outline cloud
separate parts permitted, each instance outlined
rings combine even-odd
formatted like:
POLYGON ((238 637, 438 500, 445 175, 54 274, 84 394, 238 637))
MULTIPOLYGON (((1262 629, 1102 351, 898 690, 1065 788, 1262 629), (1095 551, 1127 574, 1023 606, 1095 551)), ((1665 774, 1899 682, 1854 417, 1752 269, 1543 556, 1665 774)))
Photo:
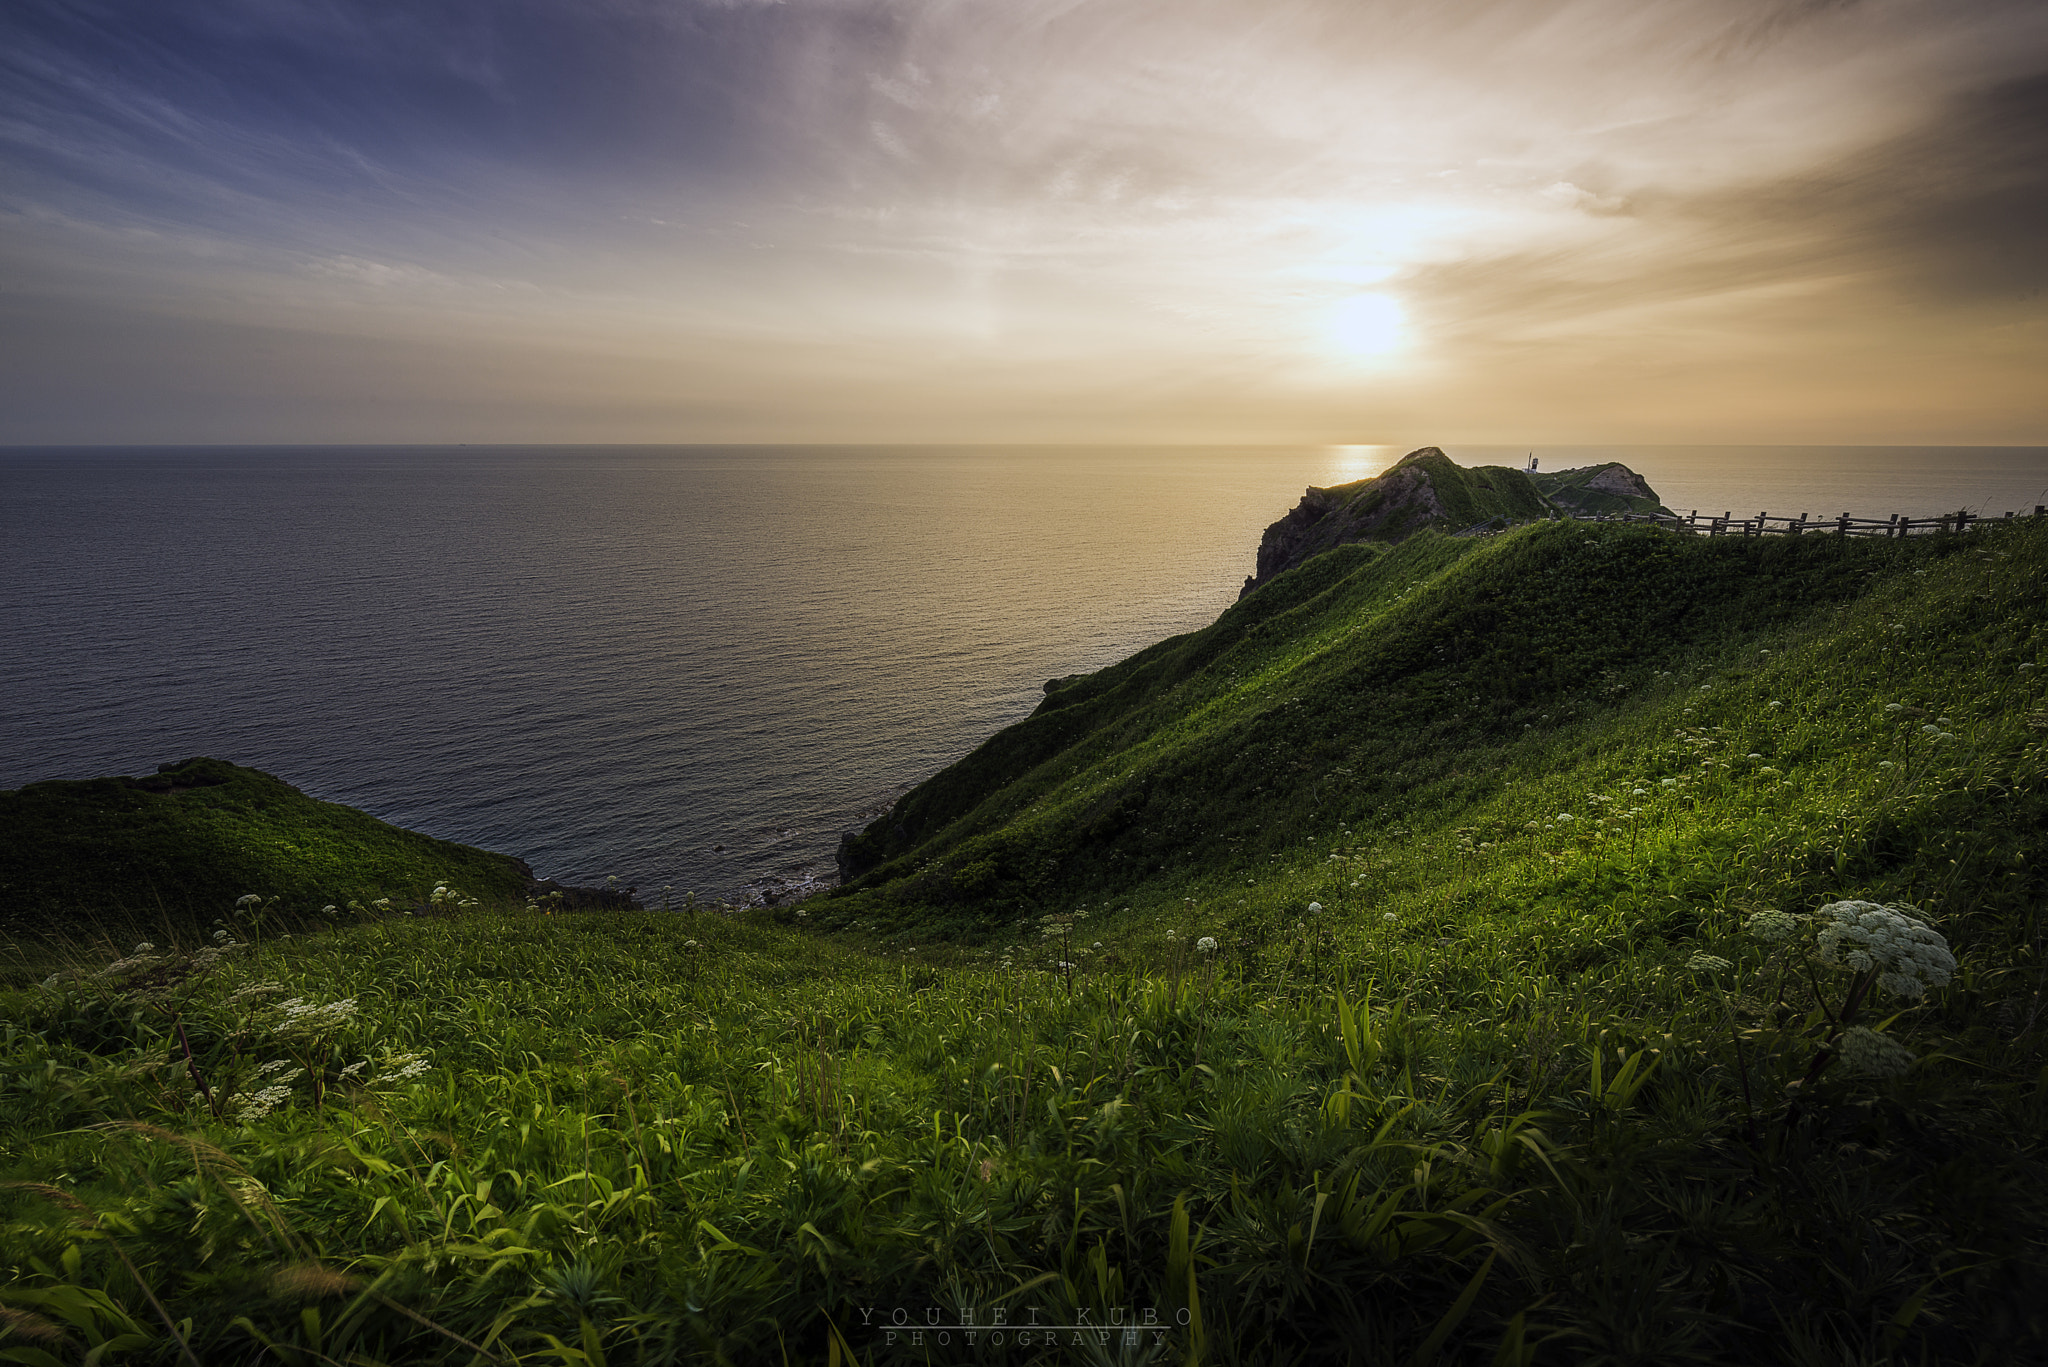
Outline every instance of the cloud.
MULTIPOLYGON (((729 394, 776 393, 768 377, 802 370, 805 413, 865 414, 917 395, 877 384, 874 373, 935 374, 991 412, 1108 415, 1118 393, 1138 412, 1267 413, 1278 431, 1371 389, 1383 415, 1394 383, 1458 413, 1512 391, 1532 418, 1560 402, 1559 368, 1645 367, 1658 354, 1779 384, 1790 347, 1882 347, 1892 374, 1938 339, 1992 326, 2017 358, 2048 260, 2039 250, 2048 11, 2035 0, 1647 5, 1631 0, 814 0, 186 0, 17 0, 0 20, 0 252, 38 298, 130 312, 157 339, 180 317, 221 348, 224 326, 433 345, 450 412, 502 403, 495 380, 464 374, 462 338, 543 374, 549 355, 602 351, 657 393, 664 373, 714 371, 729 394), (1367 287, 1407 319, 1370 381, 1329 361, 1329 317, 1367 287)), ((1589 387, 1574 402, 1636 410, 1589 387)), ((797 422, 784 393, 761 420, 797 422)))

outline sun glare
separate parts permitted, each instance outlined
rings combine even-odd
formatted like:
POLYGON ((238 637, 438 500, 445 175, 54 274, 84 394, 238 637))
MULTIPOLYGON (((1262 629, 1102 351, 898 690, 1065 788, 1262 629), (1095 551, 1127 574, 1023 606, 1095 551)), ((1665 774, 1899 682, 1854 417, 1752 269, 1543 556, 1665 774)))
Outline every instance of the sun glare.
POLYGON ((1384 294, 1369 293, 1351 296, 1336 305, 1330 316, 1330 331, 1339 349, 1354 356, 1377 356, 1393 349, 1401 343, 1404 314, 1398 302, 1384 294))

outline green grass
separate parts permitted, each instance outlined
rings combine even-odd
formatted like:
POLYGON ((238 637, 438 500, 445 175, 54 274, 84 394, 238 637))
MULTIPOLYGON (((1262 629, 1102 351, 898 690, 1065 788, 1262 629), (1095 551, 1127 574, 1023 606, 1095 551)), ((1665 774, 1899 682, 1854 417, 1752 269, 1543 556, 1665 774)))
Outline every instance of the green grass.
POLYGON ((17 1185, 0 1193, 0 1361, 137 1360, 224 1362, 729 1362, 1080 1361, 1813 1364, 2026 1361, 2043 1340, 2044 1121, 2041 936, 2048 528, 2024 525, 1912 542, 1688 540, 1648 530, 1543 525, 1497 539, 1340 548, 1272 581, 1208 628, 1051 691, 1039 713, 911 794, 857 846, 870 871, 839 895, 772 912, 528 914, 515 903, 275 937, 207 956, 159 955, 7 994, 0 1034, 0 1165, 17 1185), (1864 994, 1860 976, 1744 930, 1761 909, 1806 913, 1844 897, 1914 906, 1956 952, 1954 980, 1917 1001, 1864 994), (1005 1345, 889 1341, 883 1321, 933 1306, 1011 1322, 1005 1345), (1014 1326, 1123 1312, 1170 1325, 1160 1340, 1017 1345, 1014 1326), (1876 1027, 1915 1057, 1889 1077, 1818 1065, 1844 1025, 1876 1027), (297 1067, 272 1107, 251 1100, 297 1067))
POLYGON ((70 946, 97 932, 205 938, 226 906, 250 891, 279 899, 278 910, 304 915, 327 905, 389 897, 423 904, 437 880, 451 879, 477 895, 512 898, 524 895, 528 875, 515 859, 394 827, 353 808, 312 799, 270 774, 200 757, 171 765, 148 777, 40 782, 0 795, 0 918, 0 931, 16 939, 48 937, 70 946))

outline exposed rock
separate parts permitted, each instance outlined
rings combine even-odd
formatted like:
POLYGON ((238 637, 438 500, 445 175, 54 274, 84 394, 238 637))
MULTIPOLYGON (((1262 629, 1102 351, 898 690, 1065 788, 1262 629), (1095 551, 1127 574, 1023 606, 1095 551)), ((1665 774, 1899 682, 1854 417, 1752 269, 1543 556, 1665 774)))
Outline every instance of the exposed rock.
POLYGON ((1606 464, 1531 476, 1533 484, 1551 503, 1565 510, 1590 514, 1666 512, 1655 492, 1641 476, 1619 461, 1606 464))
POLYGON ((1313 556, 1341 545, 1364 541, 1397 542, 1428 527, 1454 533, 1496 529, 1560 513, 1659 512, 1655 493, 1640 476, 1619 463, 1542 475, 1502 466, 1459 467, 1435 446, 1413 451, 1381 476, 1330 488, 1309 488, 1298 506, 1266 530, 1258 551, 1255 574, 1247 578, 1240 597, 1313 556))
POLYGON ((1551 507, 1523 471, 1502 467, 1458 468, 1439 448, 1427 447, 1410 453, 1381 476, 1331 488, 1309 488, 1298 506, 1266 530, 1258 552, 1255 574, 1247 578, 1242 595, 1315 555, 1340 545, 1363 541, 1397 542, 1430 526, 1453 531, 1495 516, 1519 521, 1547 515, 1551 507))

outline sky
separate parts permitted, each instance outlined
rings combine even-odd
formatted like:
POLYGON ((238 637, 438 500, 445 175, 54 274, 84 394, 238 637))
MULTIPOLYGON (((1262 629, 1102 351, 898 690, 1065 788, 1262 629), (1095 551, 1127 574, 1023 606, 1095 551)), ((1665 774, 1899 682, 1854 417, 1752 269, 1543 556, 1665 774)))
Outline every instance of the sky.
POLYGON ((0 15, 0 444, 381 442, 2048 443, 2048 4, 2032 0, 305 0, 10 0, 0 15))

